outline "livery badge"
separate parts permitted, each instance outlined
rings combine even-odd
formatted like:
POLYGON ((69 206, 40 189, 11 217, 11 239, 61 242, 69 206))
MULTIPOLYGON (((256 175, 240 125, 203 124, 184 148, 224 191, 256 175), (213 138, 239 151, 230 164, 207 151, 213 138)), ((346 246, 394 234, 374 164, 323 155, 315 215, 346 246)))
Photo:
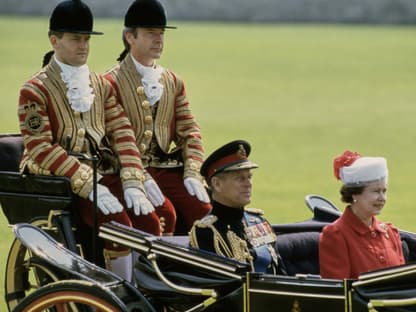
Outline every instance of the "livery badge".
POLYGON ((30 105, 26 105, 24 108, 26 112, 25 124, 26 128, 32 132, 33 133, 39 133, 43 130, 44 124, 42 117, 39 112, 37 112, 35 103, 31 103, 30 105))

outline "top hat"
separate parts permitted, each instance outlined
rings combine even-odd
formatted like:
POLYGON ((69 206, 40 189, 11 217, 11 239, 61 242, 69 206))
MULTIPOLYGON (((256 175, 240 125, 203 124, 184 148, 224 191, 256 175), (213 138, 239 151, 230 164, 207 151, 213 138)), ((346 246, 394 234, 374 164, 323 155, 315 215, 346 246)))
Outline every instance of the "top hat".
POLYGON ((201 175, 205 177, 208 182, 214 175, 222 172, 237 171, 237 170, 250 169, 258 168, 258 165, 252 162, 247 158, 250 154, 251 148, 250 144, 246 141, 242 140, 235 140, 221 147, 212 153, 204 162, 201 167, 201 175))
POLYGON ((62 32, 77 33, 86 34, 101 35, 104 33, 100 32, 93 31, 93 17, 92 13, 90 9, 86 4, 79 0, 69 0, 59 3, 54 9, 50 18, 49 25, 49 30, 51 31, 62 32))
POLYGON ((135 0, 128 9, 124 19, 124 27, 135 28, 139 27, 146 28, 170 28, 175 29, 175 26, 167 26, 167 21, 166 14, 165 10, 162 5, 158 0, 135 0))
POLYGON ((378 181, 383 179, 387 180, 388 176, 387 162, 385 158, 381 157, 361 157, 361 155, 354 152, 346 151, 342 154, 334 159, 334 173, 337 179, 341 180, 346 186, 362 186, 370 182, 378 181))

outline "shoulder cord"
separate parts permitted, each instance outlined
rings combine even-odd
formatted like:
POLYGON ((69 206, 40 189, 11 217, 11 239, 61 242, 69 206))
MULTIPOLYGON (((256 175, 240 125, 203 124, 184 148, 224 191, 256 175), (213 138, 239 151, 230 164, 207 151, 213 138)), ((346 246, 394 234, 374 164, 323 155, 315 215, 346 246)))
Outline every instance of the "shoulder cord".
MULTIPOLYGON (((215 252, 219 255, 234 259, 238 261, 248 262, 254 272, 253 258, 250 253, 246 241, 237 236, 232 230, 228 230, 226 235, 230 245, 230 248, 222 236, 216 228, 212 225, 206 225, 205 228, 209 228, 213 233, 213 241, 215 252)), ((198 239, 197 241, 196 232, 193 227, 190 233, 190 242, 193 247, 199 248, 198 239)))
MULTIPOLYGON (((226 235, 231 247, 233 258, 239 261, 246 262, 250 264, 252 271, 254 271, 253 257, 251 255, 246 241, 237 236, 233 231, 229 230, 228 230, 226 235)), ((223 240, 221 236, 222 242, 223 240)))

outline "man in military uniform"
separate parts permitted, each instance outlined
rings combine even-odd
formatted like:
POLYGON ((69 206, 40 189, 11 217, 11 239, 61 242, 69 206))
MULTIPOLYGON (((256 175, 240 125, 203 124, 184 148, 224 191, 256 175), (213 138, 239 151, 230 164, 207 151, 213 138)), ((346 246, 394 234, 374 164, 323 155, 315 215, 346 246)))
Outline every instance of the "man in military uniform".
POLYGON ((212 209, 211 213, 199 221, 196 221, 190 232, 190 240, 191 246, 214 252, 220 255, 251 264, 253 271, 272 273, 285 273, 280 263, 277 251, 275 246, 276 236, 267 220, 262 218, 262 210, 244 207, 251 202, 252 186, 252 169, 258 168, 258 165, 252 162, 247 158, 250 153, 250 146, 248 142, 241 140, 236 140, 225 145, 215 151, 206 159, 201 168, 201 173, 205 178, 212 193, 212 209))
MULTIPOLYGON (((103 34, 93 31, 93 16, 88 6, 79 0, 68 0, 58 4, 50 17, 49 40, 54 50, 44 56, 44 67, 22 86, 20 92, 18 112, 20 128, 25 148, 20 171, 34 174, 64 176, 70 179, 73 192, 77 195, 74 214, 91 228, 93 224, 93 172, 91 161, 93 154, 98 157, 97 214, 98 224, 112 220, 130 226, 134 226, 156 235, 160 235, 160 223, 152 205, 145 195, 143 183, 144 179, 143 168, 131 125, 122 108, 116 100, 112 86, 102 77, 90 71, 86 64, 89 52, 89 42, 91 35, 103 34), (77 154, 85 155, 84 160, 73 155, 77 154), (124 210, 123 205, 133 209, 124 210)), ((129 249, 107 243, 104 252, 108 260, 109 268, 127 279, 131 279, 132 263, 131 253, 129 249)))
POLYGON ((124 21, 123 41, 125 49, 117 60, 121 61, 108 71, 105 76, 117 90, 118 98, 131 122, 135 132, 136 141, 142 156, 143 164, 147 172, 144 187, 158 214, 165 217, 165 232, 175 232, 175 220, 165 215, 165 211, 175 211, 177 215, 176 233, 187 233, 195 220, 202 218, 210 211, 211 207, 199 170, 203 160, 203 147, 200 129, 191 112, 183 81, 178 75, 156 63, 163 51, 165 29, 174 27, 167 25, 165 10, 158 0, 135 0, 127 10, 124 21))

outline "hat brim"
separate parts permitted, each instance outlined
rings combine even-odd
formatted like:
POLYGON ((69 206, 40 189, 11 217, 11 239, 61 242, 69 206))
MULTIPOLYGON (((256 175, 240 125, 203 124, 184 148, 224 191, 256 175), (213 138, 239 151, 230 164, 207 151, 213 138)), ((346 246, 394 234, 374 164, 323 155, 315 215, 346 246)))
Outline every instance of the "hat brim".
POLYGON ((245 161, 243 162, 231 165, 226 167, 221 170, 217 171, 216 174, 222 172, 226 172, 242 170, 247 169, 255 169, 259 167, 258 165, 250 161, 245 161))
POLYGON ((59 32, 75 33, 82 34, 98 35, 102 35, 104 34, 103 32, 93 31, 74 30, 72 30, 74 29, 57 29, 52 31, 59 32))
POLYGON ((134 25, 130 26, 127 27, 131 28, 147 28, 164 29, 177 29, 177 27, 175 26, 171 26, 155 25, 134 25))

